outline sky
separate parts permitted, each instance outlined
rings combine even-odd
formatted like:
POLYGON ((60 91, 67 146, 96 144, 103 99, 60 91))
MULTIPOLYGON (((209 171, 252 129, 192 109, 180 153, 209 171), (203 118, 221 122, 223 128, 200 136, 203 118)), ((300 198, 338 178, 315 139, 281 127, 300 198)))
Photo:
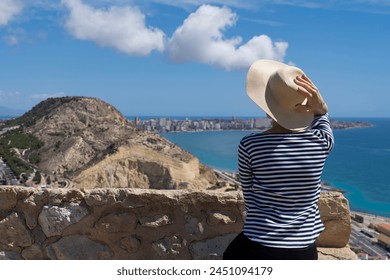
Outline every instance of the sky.
POLYGON ((0 116, 2 107, 26 111, 48 97, 77 96, 97 97, 111 104, 127 116, 264 116, 261 110, 245 95, 245 79, 249 66, 258 59, 271 59, 294 65, 304 70, 317 86, 328 105, 331 117, 390 117, 390 0, 324 0, 320 1, 300 0, 267 0, 261 1, 239 0, 186 0, 180 1, 164 0, 0 0, 0 116))

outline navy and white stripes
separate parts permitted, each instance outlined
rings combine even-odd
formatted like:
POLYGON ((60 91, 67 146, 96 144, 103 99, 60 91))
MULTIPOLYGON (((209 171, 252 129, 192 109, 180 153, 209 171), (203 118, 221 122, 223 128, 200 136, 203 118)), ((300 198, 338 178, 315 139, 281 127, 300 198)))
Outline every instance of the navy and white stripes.
POLYGON ((266 246, 284 248, 303 248, 313 243, 324 228, 321 221, 317 204, 320 195, 321 183, 321 176, 327 156, 333 147, 333 136, 327 114, 322 116, 316 116, 310 128, 302 132, 283 134, 254 133, 243 138, 240 143, 238 153, 239 176, 247 210, 247 216, 243 231, 248 238, 266 246))

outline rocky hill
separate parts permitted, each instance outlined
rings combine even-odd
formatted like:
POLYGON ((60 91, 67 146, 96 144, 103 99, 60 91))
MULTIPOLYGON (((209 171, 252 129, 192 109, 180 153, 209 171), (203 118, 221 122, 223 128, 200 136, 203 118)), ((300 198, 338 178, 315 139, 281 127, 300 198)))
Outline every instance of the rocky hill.
POLYGON ((92 188, 125 188, 192 189, 202 189, 214 186, 217 182, 217 178, 213 171, 200 163, 198 159, 155 133, 137 130, 119 111, 109 104, 96 98, 78 97, 64 97, 62 98, 52 98, 45 100, 21 117, 8 122, 5 126, 14 128, 7 132, 5 136, 16 132, 20 135, 33 135, 41 144, 34 149, 27 148, 23 146, 12 147, 13 140, 6 141, 21 160, 40 172, 43 181, 53 186, 92 188))

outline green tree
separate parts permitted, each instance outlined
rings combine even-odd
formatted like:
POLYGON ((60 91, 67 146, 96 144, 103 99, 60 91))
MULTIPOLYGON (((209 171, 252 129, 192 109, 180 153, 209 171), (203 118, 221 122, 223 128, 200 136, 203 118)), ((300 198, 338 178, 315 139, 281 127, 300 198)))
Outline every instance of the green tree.
POLYGON ((34 179, 33 177, 33 182, 37 183, 35 184, 40 184, 41 182, 41 174, 38 170, 35 174, 34 179))

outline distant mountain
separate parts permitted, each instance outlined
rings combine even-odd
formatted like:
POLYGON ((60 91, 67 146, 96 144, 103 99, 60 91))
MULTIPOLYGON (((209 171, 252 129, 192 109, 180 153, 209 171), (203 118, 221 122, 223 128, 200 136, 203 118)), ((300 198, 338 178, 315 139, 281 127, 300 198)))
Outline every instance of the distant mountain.
POLYGON ((0 106, 0 116, 18 116, 22 115, 25 111, 23 110, 15 109, 2 106, 0 106))

